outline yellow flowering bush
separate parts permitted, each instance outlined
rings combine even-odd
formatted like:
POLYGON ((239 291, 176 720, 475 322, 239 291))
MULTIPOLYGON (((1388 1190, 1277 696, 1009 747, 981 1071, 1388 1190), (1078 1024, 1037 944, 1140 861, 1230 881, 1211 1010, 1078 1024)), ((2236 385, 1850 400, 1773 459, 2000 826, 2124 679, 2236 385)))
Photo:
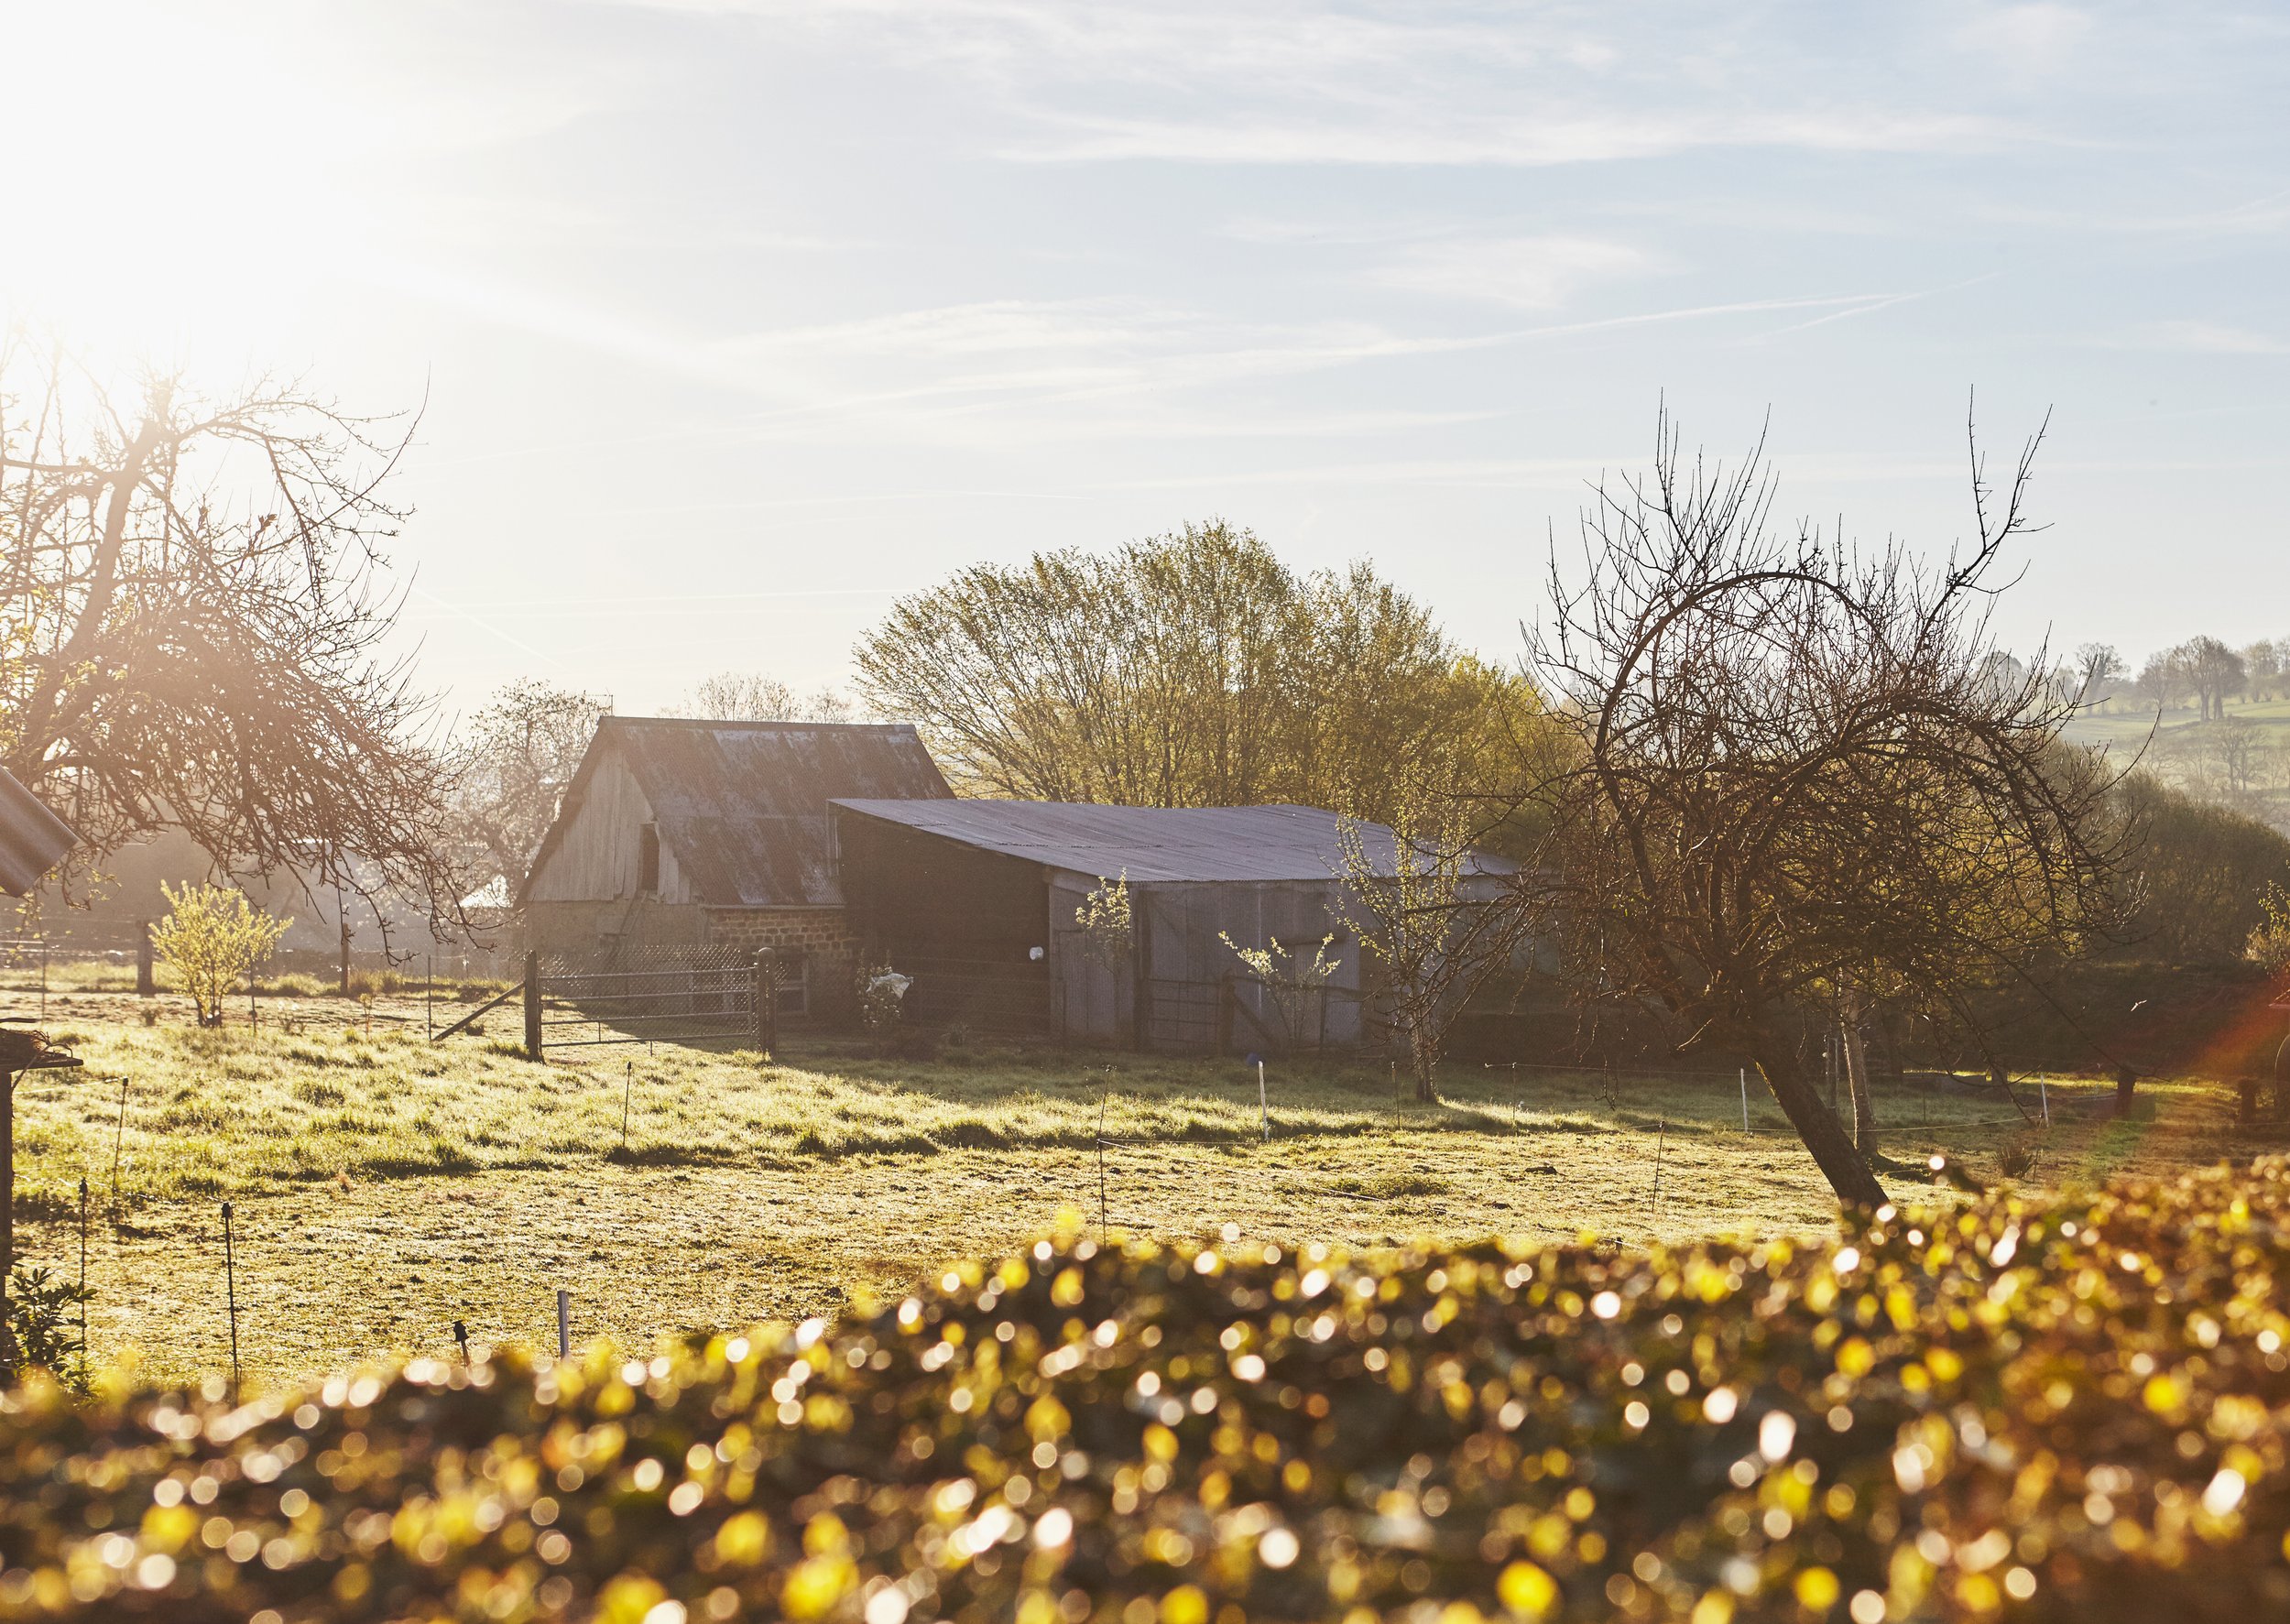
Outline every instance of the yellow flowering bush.
POLYGON ((423 1359, 231 1407, 219 1388, 81 1402, 38 1384, 0 1401, 0 1619, 311 1620, 965 1620, 1048 1624, 1237 1624, 1245 1619, 1805 1621, 2252 1619, 2290 1616, 2290 1326, 2280 1289, 2290 1167, 2278 1160, 2055 1201, 1993 1193, 1958 1208, 1885 1210, 1826 1243, 1711 1244, 1644 1255, 1504 1243, 1369 1257, 1216 1245, 1107 1249, 1069 1235, 997 1263, 963 1262, 905 1298, 845 1318, 713 1336, 640 1360, 602 1350, 553 1368, 510 1355, 463 1368, 423 1359))

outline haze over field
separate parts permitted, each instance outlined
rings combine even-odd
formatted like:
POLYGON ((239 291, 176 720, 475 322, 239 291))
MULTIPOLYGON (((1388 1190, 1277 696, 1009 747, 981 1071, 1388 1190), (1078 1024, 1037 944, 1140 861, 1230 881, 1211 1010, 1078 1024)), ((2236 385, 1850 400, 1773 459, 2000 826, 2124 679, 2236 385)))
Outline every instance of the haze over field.
POLYGON ((102 355, 179 355, 226 390, 250 369, 300 370, 360 411, 429 404, 401 494, 419 508, 395 555, 418 573, 401 635, 464 711, 507 679, 533 675, 652 710, 726 666, 766 667, 799 688, 844 678, 851 642, 890 602, 964 563, 1068 543, 1099 549, 1216 513, 1253 528, 1300 569, 1369 555, 1474 647, 1507 656, 1539 603, 1533 559, 1600 467, 1645 464, 1659 394, 1714 448, 1745 445, 1771 404, 1786 514, 1841 512, 1853 533, 1942 545, 1968 528, 1961 448, 1967 388, 2000 447, 2056 409, 2027 586, 2007 599, 2008 639, 2102 638, 2135 654, 2202 630, 2236 644, 2283 633, 2279 582, 2290 131, 2278 114, 2290 24, 2253 8, 1946 5, 1885 18, 1818 8, 1161 5, 1122 16, 1041 4, 287 5, 6 2, 0 21, 12 58, 104 66, 12 75, 0 136, 19 154, 70 127, 73 149, 16 174, 0 299, 102 355))

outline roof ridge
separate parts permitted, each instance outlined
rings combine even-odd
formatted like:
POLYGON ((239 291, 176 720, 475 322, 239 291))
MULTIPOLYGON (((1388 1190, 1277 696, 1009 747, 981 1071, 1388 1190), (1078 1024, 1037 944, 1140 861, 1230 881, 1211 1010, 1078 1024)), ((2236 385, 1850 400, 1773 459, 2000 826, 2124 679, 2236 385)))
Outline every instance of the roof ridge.
POLYGON ((635 725, 702 728, 712 730, 820 729, 878 732, 914 732, 915 725, 911 722, 839 722, 749 719, 725 720, 687 717, 606 714, 599 719, 599 725, 618 726, 635 725))

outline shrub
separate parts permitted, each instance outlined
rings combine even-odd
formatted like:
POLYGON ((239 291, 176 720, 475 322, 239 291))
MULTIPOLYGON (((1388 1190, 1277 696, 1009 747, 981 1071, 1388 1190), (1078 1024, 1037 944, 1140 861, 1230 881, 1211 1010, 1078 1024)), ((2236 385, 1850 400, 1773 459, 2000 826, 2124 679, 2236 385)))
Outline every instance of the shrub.
POLYGON ((223 1384, 80 1407, 36 1388, 0 1409, 0 1615, 89 1619, 657 1619, 1212 1620, 1221 1618, 1663 1621, 2264 1619, 2288 1610, 2290 1325, 2269 1263, 2290 1215, 2290 1164, 2278 1160, 2045 1203, 1992 1194, 1958 1208, 1886 1209, 1830 1244, 1713 1243, 1643 1255, 1516 1243, 1364 1256, 1190 1245, 1108 1250, 1070 1236, 994 1264, 959 1263, 894 1306, 690 1341, 646 1363, 600 1346, 554 1370, 510 1355, 465 1368, 427 1359, 231 1408, 223 1384))
POLYGON ((195 1005, 200 1026, 220 1026, 224 999, 275 947, 292 921, 278 920, 253 905, 242 892, 213 884, 169 888, 163 880, 161 888, 172 911, 151 930, 154 953, 174 968, 195 1005))
POLYGON ((879 1030, 899 1023, 903 1014, 903 998, 911 985, 911 978, 894 972, 888 965, 862 965, 856 974, 855 986, 857 1005, 864 1025, 870 1030, 879 1030))
MULTIPOLYGON (((85 1346, 72 1312, 90 1297, 79 1286, 53 1278, 48 1269, 17 1267, 8 1278, 6 1313, 21 1363, 42 1369, 74 1393, 83 1395, 90 1390, 85 1346)), ((0 1377, 17 1375, 0 1365, 0 1377)))
POLYGON ((2034 1172, 2038 1159, 2038 1141, 2032 1134, 2021 1133, 2005 1139, 1997 1151, 1997 1166, 2003 1176, 2013 1179, 2024 1179, 2034 1172))
POLYGON ((1116 880, 1100 877, 1098 886, 1087 893, 1074 915, 1085 956, 1108 972, 1118 974, 1128 965, 1134 943, 1133 909, 1125 869, 1116 880))
POLYGON ((2263 921, 2249 934, 2244 955, 2274 977, 2290 976, 2290 892, 2278 886, 2270 886, 2262 899, 2263 921))

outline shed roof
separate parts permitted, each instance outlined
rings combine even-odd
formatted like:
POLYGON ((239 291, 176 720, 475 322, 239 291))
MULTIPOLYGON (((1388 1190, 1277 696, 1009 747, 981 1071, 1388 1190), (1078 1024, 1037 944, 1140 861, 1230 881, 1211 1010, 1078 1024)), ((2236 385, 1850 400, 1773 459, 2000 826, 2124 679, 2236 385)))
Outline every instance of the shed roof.
MULTIPOLYGON (((834 803, 841 811, 878 818, 984 850, 1022 858, 1086 877, 1110 877, 1124 874, 1134 883, 1263 882, 1331 879, 1342 871, 1338 814, 1321 809, 1293 804, 1182 809, 999 800, 903 801, 839 798, 834 803)), ((1365 850, 1379 874, 1393 873, 1394 835, 1383 825, 1366 824, 1365 850)), ((1473 870, 1484 874, 1509 873, 1516 866, 1504 858, 1474 853, 1473 870)))
POLYGON ((17 896, 27 895, 77 843, 79 836, 14 776, 0 768, 0 889, 17 896))
POLYGON ((712 721, 609 716, 603 718, 519 891, 525 895, 570 826, 598 762, 616 752, 627 765, 652 810, 660 839, 689 880, 696 901, 714 906, 837 906, 843 901, 833 865, 829 802, 834 797, 867 796, 895 805, 898 798, 950 798, 952 793, 912 725, 712 721))

